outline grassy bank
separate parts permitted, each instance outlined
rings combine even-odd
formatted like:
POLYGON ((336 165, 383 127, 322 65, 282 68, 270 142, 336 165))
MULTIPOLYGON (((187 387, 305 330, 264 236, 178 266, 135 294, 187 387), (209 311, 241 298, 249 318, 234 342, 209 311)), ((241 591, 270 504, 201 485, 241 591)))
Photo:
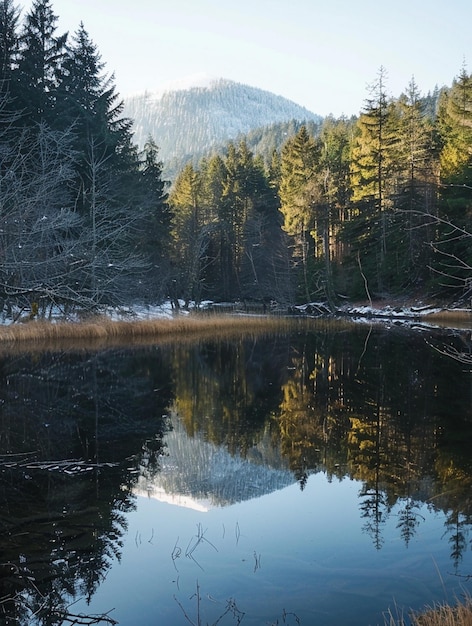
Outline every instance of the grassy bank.
POLYGON ((220 314, 177 316, 170 318, 161 318, 149 320, 113 321, 105 317, 99 317, 80 322, 56 322, 34 321, 6 326, 0 326, 0 352, 7 352, 11 350, 35 350, 73 348, 89 349, 113 346, 123 346, 159 344, 173 341, 194 341, 242 336, 249 337, 267 333, 292 331, 302 326, 325 328, 334 321, 297 318, 262 316, 237 316, 220 314))
POLYGON ((437 311, 429 313, 423 316, 424 321, 438 323, 445 325, 458 323, 471 324, 472 322, 472 310, 468 309, 442 309, 437 311))
POLYGON ((31 321, 27 323, 14 324, 0 327, 0 343, 9 342, 29 342, 62 339, 111 339, 119 337, 137 338, 144 337, 159 337, 173 335, 227 332, 233 330, 257 331, 263 329, 279 328, 283 326, 287 327, 289 323, 288 319, 278 318, 247 316, 209 315, 202 316, 194 315, 183 316, 178 314, 174 317, 146 320, 114 321, 104 317, 98 317, 80 322, 63 322, 31 321))
MULTIPOLYGON (((346 327, 352 327, 353 322, 350 316, 346 316, 344 320, 327 317, 311 317, 297 316, 290 317, 263 315, 234 315, 226 313, 196 313, 187 315, 177 314, 172 317, 162 317, 146 320, 113 320, 105 316, 91 318, 78 322, 32 320, 27 322, 0 326, 0 349, 3 353, 11 349, 36 350, 70 348, 99 348, 114 345, 143 345, 176 341, 194 341, 242 336, 254 336, 266 333, 294 331, 298 328, 322 329, 346 327)), ((472 327, 472 312, 465 310, 441 310, 421 317, 424 321, 447 327, 459 325, 466 328, 472 327)))

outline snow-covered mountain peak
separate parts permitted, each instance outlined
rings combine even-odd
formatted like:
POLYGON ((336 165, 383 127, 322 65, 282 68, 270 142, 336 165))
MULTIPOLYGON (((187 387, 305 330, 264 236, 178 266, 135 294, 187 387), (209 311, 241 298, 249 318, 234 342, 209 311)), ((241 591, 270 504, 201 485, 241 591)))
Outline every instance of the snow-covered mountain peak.
POLYGON ((256 129, 279 123, 287 123, 293 120, 301 122, 320 122, 320 116, 285 98, 264 90, 222 78, 217 78, 204 74, 196 74, 161 86, 159 91, 149 91, 124 99, 124 114, 134 121, 134 140, 141 148, 149 136, 153 137, 160 149, 160 156, 164 162, 181 162, 196 158, 256 129))

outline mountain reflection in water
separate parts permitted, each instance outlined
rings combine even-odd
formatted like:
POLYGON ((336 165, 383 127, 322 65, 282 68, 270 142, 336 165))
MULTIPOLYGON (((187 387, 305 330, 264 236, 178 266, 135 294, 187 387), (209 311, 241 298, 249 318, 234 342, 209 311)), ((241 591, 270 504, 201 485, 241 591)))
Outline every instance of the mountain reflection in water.
MULTIPOLYGON (((184 599, 194 597, 196 580, 207 595, 224 603, 231 596, 245 612, 244 624, 281 621, 282 610, 293 610, 304 624, 383 624, 382 614, 392 603, 407 609, 453 599, 467 588, 472 569, 472 492, 472 376, 463 364, 446 357, 431 346, 462 350, 471 344, 467 333, 322 324, 290 334, 129 349, 87 350, 6 354, 0 358, 0 554, 0 618, 7 624, 61 624, 70 612, 102 614, 115 607, 114 617, 121 625, 186 623, 182 610, 195 611, 184 599), (199 545, 197 558, 187 558, 185 545, 199 545), (198 527, 196 544, 189 539, 198 527)), ((215 606, 206 619, 214 623, 222 611, 215 606)))
POLYGON ((143 494, 174 504, 206 511, 215 506, 225 506, 264 495, 283 488, 297 481, 293 473, 287 469, 287 463, 278 450, 274 450, 267 434, 252 448, 248 450, 244 458, 239 454, 230 454, 225 448, 206 441, 200 433, 189 438, 178 416, 173 413, 171 422, 172 428, 165 436, 163 441, 165 453, 159 460, 159 471, 149 480, 144 473, 139 477, 135 493, 143 494))

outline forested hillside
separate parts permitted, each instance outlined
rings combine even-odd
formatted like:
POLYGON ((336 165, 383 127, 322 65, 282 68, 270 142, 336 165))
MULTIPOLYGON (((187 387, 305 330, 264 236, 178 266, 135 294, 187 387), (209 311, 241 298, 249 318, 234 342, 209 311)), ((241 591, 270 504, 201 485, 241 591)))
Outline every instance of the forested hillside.
POLYGON ((321 117, 282 97, 260 89, 223 79, 216 79, 203 86, 194 86, 190 88, 165 91, 161 93, 147 92, 126 98, 124 102, 124 114, 134 120, 134 140, 140 147, 144 145, 149 136, 158 138, 160 153, 165 165, 165 173, 172 176, 176 168, 210 153, 215 147, 220 149, 230 140, 234 140, 240 135, 276 123, 319 122, 321 117))
MULTIPOLYGON (((57 18, 49 0, 35 0, 23 19, 13 0, 0 1, 0 155, 0 309, 4 318, 47 316, 53 311, 73 312, 171 299, 176 306, 206 299, 275 302, 284 307, 319 299, 334 307, 344 298, 419 297, 470 298, 472 273, 472 78, 464 66, 449 87, 424 97, 413 80, 397 98, 389 97, 383 67, 367 94, 364 110, 349 119, 326 119, 318 124, 277 126, 242 137, 179 171, 171 189, 164 179, 160 136, 148 137, 141 149, 134 142, 133 121, 126 116, 111 74, 107 73, 95 43, 81 24, 71 36, 56 31, 57 18), (280 131, 288 132, 280 148, 280 131)), ((226 118, 212 113, 211 121, 216 125, 226 118)))

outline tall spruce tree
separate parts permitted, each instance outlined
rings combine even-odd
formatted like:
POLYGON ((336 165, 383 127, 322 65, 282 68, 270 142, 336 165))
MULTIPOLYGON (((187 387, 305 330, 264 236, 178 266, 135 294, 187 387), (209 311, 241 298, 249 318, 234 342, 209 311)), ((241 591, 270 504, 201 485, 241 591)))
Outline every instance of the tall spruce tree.
POLYGON ((472 248, 471 244, 472 232, 472 77, 463 66, 458 76, 453 82, 451 89, 444 93, 440 99, 438 115, 438 127, 442 145, 440 156, 440 188, 438 232, 433 247, 436 252, 434 266, 439 285, 461 291, 465 289, 468 294, 472 293, 472 248))
POLYGON ((350 192, 350 185, 349 174, 350 170, 351 124, 344 118, 337 120, 329 117, 324 120, 320 132, 321 151, 319 164, 320 174, 317 178, 320 189, 318 195, 318 201, 315 206, 315 222, 314 235, 318 250, 318 256, 323 262, 324 272, 322 277, 326 297, 333 307, 335 301, 334 268, 335 264, 341 265, 346 252, 344 246, 341 241, 340 232, 347 218, 350 192))
MULTIPOLYGON (((231 142, 228 146, 225 161, 225 178, 222 199, 219 212, 220 234, 220 248, 219 255, 221 271, 221 298, 227 300, 240 296, 238 285, 238 273, 242 256, 243 246, 242 234, 248 208, 246 189, 242 189, 245 185, 237 146, 231 142)), ((243 152, 243 159, 247 154, 247 146, 244 141, 243 152)))
POLYGON ((174 285, 171 291, 172 298, 176 304, 179 297, 183 298, 187 307, 191 299, 198 303, 201 299, 202 275, 204 268, 207 243, 201 211, 201 179, 198 171, 189 162, 177 177, 169 197, 169 202, 172 213, 172 223, 171 230, 173 241, 173 248, 172 259, 174 267, 174 285))
POLYGON ((418 288, 427 278, 427 268, 430 263, 430 248, 428 244, 433 234, 430 227, 431 217, 435 205, 438 164, 433 129, 433 122, 427 110, 427 102, 421 95, 413 78, 405 91, 396 102, 399 122, 398 129, 398 179, 394 205, 396 210, 392 219, 391 238, 395 252, 395 264, 398 287, 402 289, 418 288))
POLYGON ((18 27, 19 23, 19 10, 15 5, 13 0, 0 0, 0 93, 2 97, 5 96, 12 97, 11 91, 14 87, 14 73, 17 68, 18 61, 19 41, 18 27))
POLYGON ((388 238, 393 212, 393 202, 397 180, 398 154, 397 147, 398 139, 396 110, 386 91, 386 70, 381 66, 376 80, 370 88, 370 96, 366 101, 365 108, 358 120, 351 160, 352 209, 350 222, 345 225, 345 234, 360 267, 359 278, 363 273, 362 285, 368 280, 379 296, 390 289, 389 278, 391 266, 387 257, 391 249, 388 245, 388 238))
POLYGON ((31 10, 26 16, 21 36, 21 44, 18 67, 18 80, 15 92, 18 109, 23 113, 27 124, 37 123, 44 121, 52 126, 56 115, 56 106, 57 90, 62 79, 67 33, 60 35, 56 34, 56 25, 58 18, 53 11, 50 0, 34 0, 31 10))
POLYGON ((78 155, 76 198, 78 209, 87 211, 88 183, 88 153, 93 143, 95 153, 100 152, 100 159, 107 166, 103 168, 103 173, 114 179, 113 189, 116 196, 126 197, 125 174, 131 170, 138 171, 138 155, 132 143, 132 121, 122 116, 123 106, 115 87, 113 75, 107 76, 103 71, 105 66, 97 48, 82 23, 67 50, 67 57, 64 63, 64 77, 59 91, 58 112, 59 125, 63 128, 71 127, 76 138, 75 145, 78 155))
POLYGON ((18 11, 12 0, 0 0, 0 170, 2 241, 6 262, 0 270, 0 297, 4 285, 10 290, 9 304, 19 303, 23 306, 33 297, 45 302, 49 299, 59 305, 87 308, 113 303, 121 304, 135 297, 163 297, 166 292, 169 221, 166 193, 156 144, 150 140, 141 156, 132 141, 132 121, 122 116, 123 105, 115 89, 113 76, 106 76, 98 50, 82 24, 69 43, 66 35, 56 35, 57 18, 49 0, 34 0, 18 34, 18 11))
POLYGON ((208 297, 216 299, 221 297, 222 287, 225 283, 222 265, 222 256, 228 236, 228 229, 222 213, 224 191, 226 187, 227 172, 223 155, 216 154, 208 159, 202 159, 199 164, 199 185, 201 204, 200 212, 202 223, 206 225, 207 237, 208 244, 205 251, 206 258, 204 279, 208 297))
POLYGON ((444 93, 440 101, 439 118, 438 122, 442 140, 441 161, 441 176, 443 184, 472 184, 472 78, 463 66, 458 76, 453 82, 451 89, 444 93))
POLYGON ((140 218, 136 226, 136 244, 141 252, 150 262, 149 275, 146 285, 149 299, 154 300, 167 296, 168 283, 170 276, 169 256, 170 250, 170 234, 171 214, 168 203, 167 183, 163 178, 163 164, 159 158, 159 149, 153 138, 149 135, 140 158, 140 175, 137 180, 133 211, 139 211, 140 218))
POLYGON ((315 215, 314 208, 319 190, 317 179, 319 171, 320 144, 308 132, 306 126, 302 126, 296 135, 288 140, 282 149, 281 155, 279 196, 281 204, 280 210, 283 216, 283 229, 292 238, 294 251, 294 258, 300 266, 302 281, 300 285, 301 295, 306 301, 310 301, 313 291, 311 280, 313 276, 312 265, 314 250, 312 234, 314 230, 315 215))

